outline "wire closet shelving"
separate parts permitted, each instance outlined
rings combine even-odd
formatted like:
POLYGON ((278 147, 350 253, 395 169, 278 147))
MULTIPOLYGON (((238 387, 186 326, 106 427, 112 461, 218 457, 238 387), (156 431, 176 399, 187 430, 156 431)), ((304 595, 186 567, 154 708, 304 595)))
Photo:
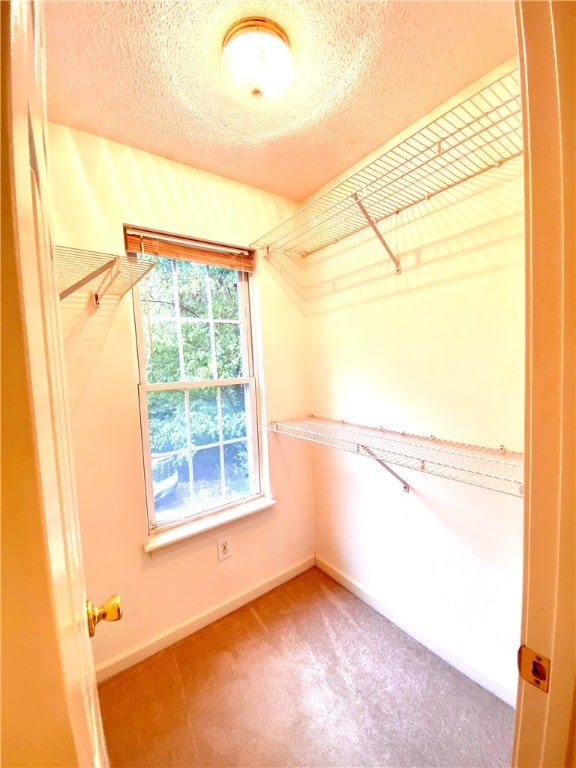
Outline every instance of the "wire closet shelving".
POLYGON ((386 219, 520 156, 523 150, 522 121, 519 79, 517 69, 502 74, 405 138, 374 159, 368 161, 358 170, 301 208, 284 222, 254 242, 251 247, 264 249, 269 254, 277 251, 294 256, 305 257, 336 243, 368 227, 372 228, 395 265, 397 274, 401 271, 400 263, 385 241, 377 225, 386 219))
POLYGON ((399 475, 388 467, 388 463, 449 479, 516 496, 523 496, 523 455, 502 448, 496 449, 466 444, 371 427, 367 427, 313 416, 301 419, 271 423, 268 427, 271 431, 364 456, 374 459, 401 482, 405 491, 409 491, 409 486, 399 475))
POLYGON ((57 281, 60 301, 82 289, 91 293, 96 306, 106 294, 120 298, 127 292, 154 267, 156 263, 125 253, 118 255, 62 246, 55 246, 57 281))

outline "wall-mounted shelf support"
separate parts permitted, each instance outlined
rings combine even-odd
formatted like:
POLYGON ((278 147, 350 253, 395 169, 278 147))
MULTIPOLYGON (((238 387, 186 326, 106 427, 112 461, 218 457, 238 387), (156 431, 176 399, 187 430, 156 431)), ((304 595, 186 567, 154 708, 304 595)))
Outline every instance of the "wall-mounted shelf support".
POLYGON ((114 262, 109 271, 106 272, 103 279, 98 288, 92 295, 95 306, 100 306, 100 301, 112 287, 114 282, 120 274, 121 270, 121 260, 120 256, 116 256, 114 262))
POLYGON ((278 433, 373 458, 398 479, 405 491, 409 491, 409 485, 387 465, 391 464, 515 496, 523 496, 523 454, 508 451, 503 448, 490 448, 421 436, 379 428, 362 426, 339 421, 310 416, 304 418, 282 422, 271 422, 269 429, 278 433))
POLYGON ((356 193, 354 193, 353 197, 366 220, 368 224, 372 229, 379 240, 385 249, 390 258, 393 262, 395 266, 395 270, 396 274, 401 274, 401 268, 400 263, 386 242, 383 236, 356 193))
POLYGON ((376 461, 381 466, 401 483, 404 492, 408 493, 410 489, 408 483, 399 475, 385 462, 381 459, 368 447, 364 445, 359 444, 358 447, 360 453, 363 453, 376 461))
POLYGON ((118 297, 122 296, 129 290, 155 266, 155 262, 128 254, 117 255, 55 245, 56 267, 60 301, 85 288, 91 295, 95 305, 99 306, 102 298, 108 294, 118 297))
POLYGON ((102 265, 81 278, 64 290, 60 292, 59 297, 62 300, 83 287, 90 282, 104 273, 107 272, 111 273, 117 265, 117 257, 114 257, 102 265))

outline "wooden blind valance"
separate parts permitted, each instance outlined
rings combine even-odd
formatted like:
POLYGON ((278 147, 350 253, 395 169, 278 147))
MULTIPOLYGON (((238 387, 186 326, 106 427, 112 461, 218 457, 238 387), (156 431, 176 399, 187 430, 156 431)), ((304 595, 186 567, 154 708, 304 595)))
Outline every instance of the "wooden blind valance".
POLYGON ((139 227, 124 225, 125 246, 127 253, 143 253, 174 258, 178 258, 220 266, 247 272, 253 272, 255 264, 254 250, 206 240, 199 240, 165 232, 139 227))

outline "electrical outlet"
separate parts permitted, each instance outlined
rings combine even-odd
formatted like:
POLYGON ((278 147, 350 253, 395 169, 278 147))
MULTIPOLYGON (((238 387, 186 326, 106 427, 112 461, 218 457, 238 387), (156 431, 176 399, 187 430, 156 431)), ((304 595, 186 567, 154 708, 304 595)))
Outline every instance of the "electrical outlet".
POLYGON ((218 560, 221 561, 231 557, 231 537, 229 536, 218 538, 217 542, 218 556, 218 560))

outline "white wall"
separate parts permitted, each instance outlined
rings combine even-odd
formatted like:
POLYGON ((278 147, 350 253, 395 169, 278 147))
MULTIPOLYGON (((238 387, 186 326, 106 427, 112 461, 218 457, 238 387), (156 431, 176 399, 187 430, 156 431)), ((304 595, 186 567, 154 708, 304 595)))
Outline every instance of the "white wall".
MULTIPOLYGON (((404 269, 398 277, 383 248, 370 232, 333 248, 305 264, 309 389, 308 412, 316 415, 480 445, 523 451, 524 341, 524 265, 522 164, 514 161, 491 175, 406 212, 381 227, 404 269)), ((399 469, 412 488, 409 494, 374 461, 317 447, 314 465, 317 557, 323 566, 430 648, 512 704, 516 694, 516 653, 520 638, 523 499, 399 469)))
MULTIPOLYGON (((277 506, 226 527, 226 533, 232 537, 233 556, 218 563, 215 544, 221 529, 193 538, 151 557, 142 551, 147 534, 138 411, 136 359, 130 294, 119 301, 106 298, 98 311, 88 307, 86 294, 76 294, 61 302, 65 339, 80 519, 89 596, 97 603, 116 591, 124 598, 125 616, 118 624, 100 626, 94 639, 94 652, 100 676, 116 671, 182 636, 253 595, 311 564, 315 550, 310 470, 305 455, 294 446, 272 446, 270 453, 270 483, 277 506)), ((291 212, 295 205, 289 201, 137 150, 56 125, 49 125, 49 140, 55 244, 119 254, 123 249, 123 223, 136 224, 245 246, 291 212)), ((257 273, 262 332, 260 352, 264 360, 267 420, 304 409, 303 317, 264 262, 257 273)))

